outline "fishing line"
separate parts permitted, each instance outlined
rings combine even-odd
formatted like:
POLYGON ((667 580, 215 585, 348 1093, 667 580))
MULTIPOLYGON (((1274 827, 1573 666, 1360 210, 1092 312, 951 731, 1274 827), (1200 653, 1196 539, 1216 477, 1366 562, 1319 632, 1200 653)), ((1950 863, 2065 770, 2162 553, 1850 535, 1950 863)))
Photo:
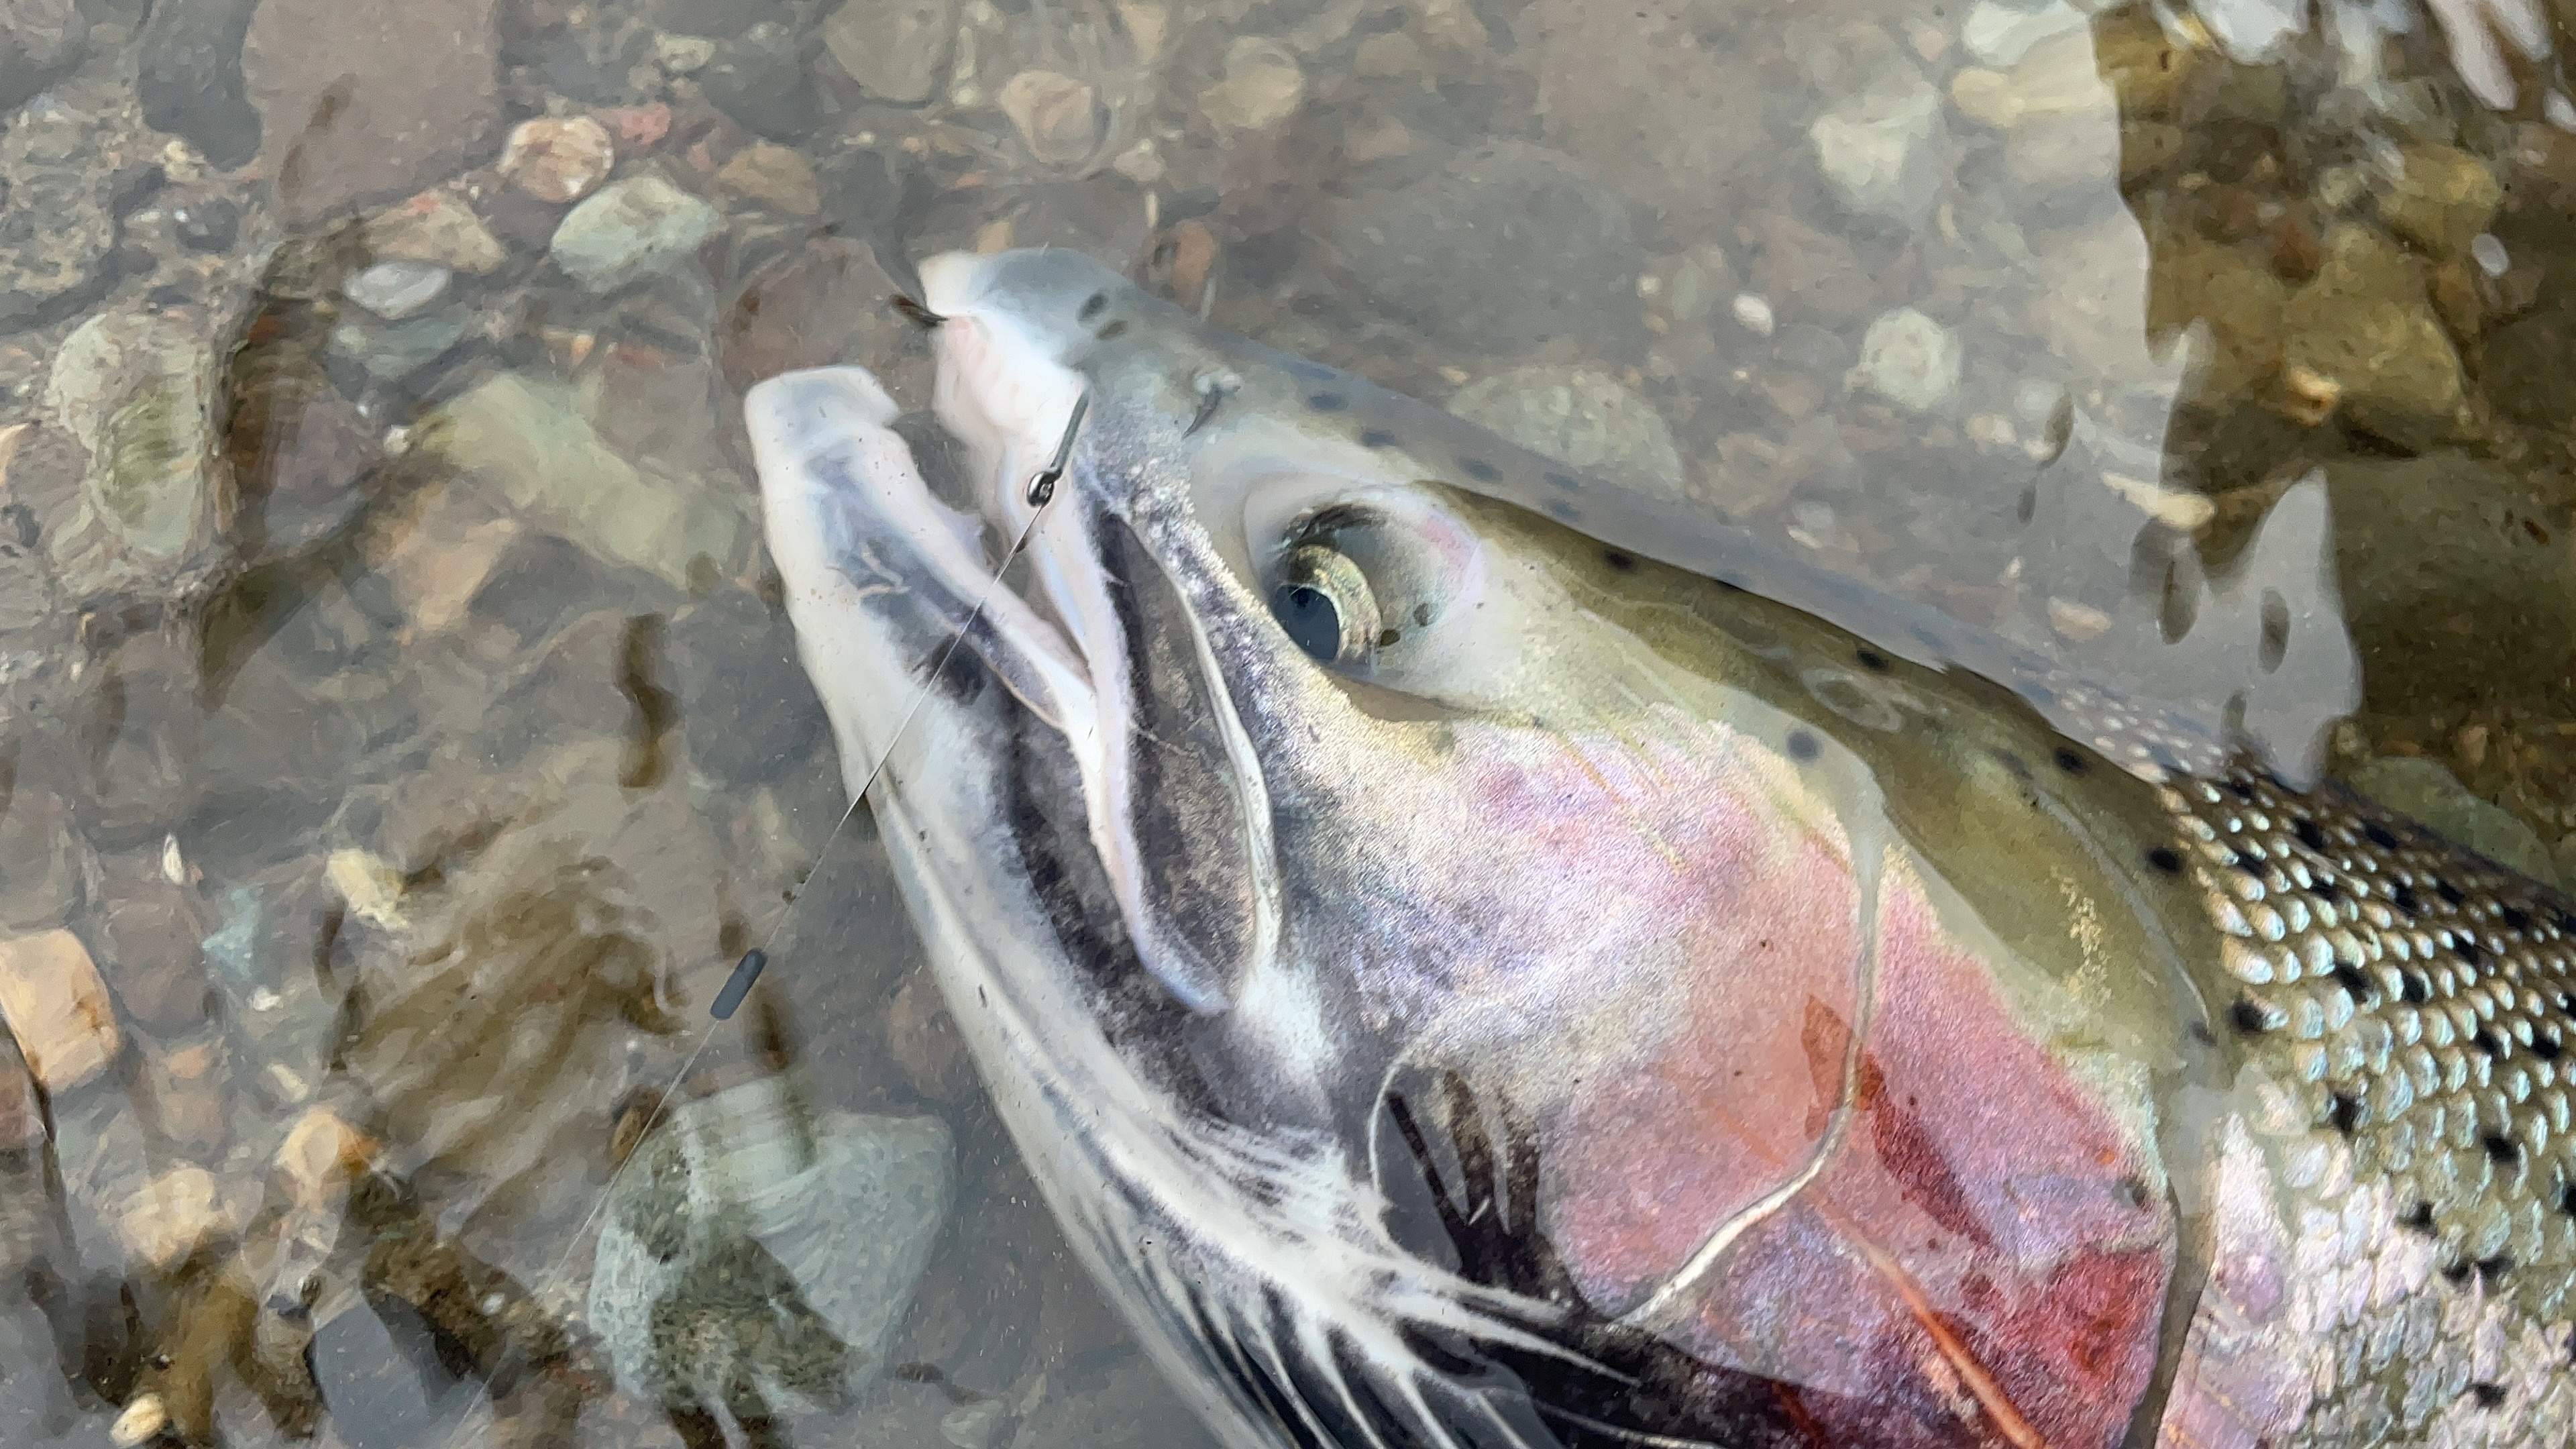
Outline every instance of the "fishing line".
MULTIPOLYGON (((938 651, 906 710, 769 936, 771 943, 783 943, 816 883, 835 860, 834 851, 850 834, 850 825, 954 655, 977 625, 993 596, 1028 545, 1067 467, 1088 409, 1088 390, 1077 396, 1061 440, 1046 466, 1033 475, 1023 494, 1031 512, 958 629, 938 651)), ((714 1026, 704 1030, 655 1100, 626 1157, 612 1164, 611 1173, 561 1252, 529 1295, 542 1304, 552 1298, 573 1258, 600 1218, 628 1165, 665 1116, 704 1052, 737 1010, 767 966, 770 956, 764 947, 747 949, 709 1006, 714 1026)), ((475 1420, 469 1409, 446 1441, 446 1449, 455 1449, 475 1420)))

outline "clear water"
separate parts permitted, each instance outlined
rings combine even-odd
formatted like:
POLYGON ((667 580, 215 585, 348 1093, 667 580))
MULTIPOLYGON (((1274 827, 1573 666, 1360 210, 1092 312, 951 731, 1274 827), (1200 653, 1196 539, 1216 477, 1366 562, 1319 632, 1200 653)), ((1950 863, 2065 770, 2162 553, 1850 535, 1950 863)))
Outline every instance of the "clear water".
POLYGON ((1069 1260, 960 1055, 860 815, 814 870, 842 815, 835 765, 759 548, 739 391, 784 367, 857 361, 924 404, 928 354, 886 303, 913 259, 947 247, 1078 246, 1232 328, 1504 425, 1973 623, 2081 652, 2126 608, 2162 609, 2179 558, 2229 559, 2290 481, 2327 468, 2341 606, 2363 660, 2361 711, 2329 736, 2330 762, 2534 873, 2555 876, 2576 823, 2565 267, 2576 264, 2576 145, 2528 69, 2507 112, 2476 102, 2422 38, 2235 61, 2199 21, 1976 4, 1361 0, 1193 3, 432 0, 412 6, 0 3, 0 621, 0 1002, 29 1067, 0 1054, 0 1431, 10 1444, 97 1443, 116 1425, 238 1444, 1193 1444, 1195 1432, 1069 1260), (690 1189, 795 1179, 772 1227, 848 1271, 690 1246, 659 1288, 594 1290, 690 1189), (827 1141, 936 1142, 942 1124, 953 1168, 910 1167, 921 1200, 879 1221, 826 1181, 827 1141), (921 1269, 906 1306, 872 1303, 853 1263, 879 1249, 921 1269), (737 957, 764 943, 775 959, 732 1021, 707 1015, 737 957), (788 1392, 856 1362, 866 1385, 840 1404, 788 1392), (2074 431, 2120 476, 2050 471, 2074 431), (884 1340, 846 1363, 846 1324, 884 1320, 884 1340), (619 1389, 620 1353, 660 1367, 619 1389), (508 158, 513 126, 555 120, 508 158))

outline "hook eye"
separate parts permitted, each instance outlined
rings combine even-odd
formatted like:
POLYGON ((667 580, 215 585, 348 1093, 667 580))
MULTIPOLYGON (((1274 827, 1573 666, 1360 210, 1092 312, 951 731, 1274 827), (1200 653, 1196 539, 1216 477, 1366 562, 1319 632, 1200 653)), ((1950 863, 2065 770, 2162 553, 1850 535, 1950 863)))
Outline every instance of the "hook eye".
POLYGON ((1088 391, 1079 396, 1069 416, 1065 432, 1050 464, 1031 479, 1026 492, 1026 498, 1031 509, 1042 508, 1051 500, 1056 486, 1067 466, 1074 445, 1087 412, 1088 391))

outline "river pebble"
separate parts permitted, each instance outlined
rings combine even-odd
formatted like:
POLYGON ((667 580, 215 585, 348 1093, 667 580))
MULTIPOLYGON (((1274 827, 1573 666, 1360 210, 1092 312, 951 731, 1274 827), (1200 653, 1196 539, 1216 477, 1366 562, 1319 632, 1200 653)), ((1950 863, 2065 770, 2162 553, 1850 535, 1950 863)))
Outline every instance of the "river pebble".
POLYGON ((528 195, 550 203, 571 203, 591 194, 609 175, 616 162, 616 148, 608 129, 590 116, 541 117, 523 122, 512 130, 498 163, 498 171, 509 184, 528 195))
POLYGON ((1912 227, 1925 219, 1950 177, 1950 140, 1942 118, 1943 96, 1911 68, 1899 65, 1885 69, 1871 89, 1856 100, 1819 117, 1807 132, 1821 171, 1842 202, 1858 213, 1882 216, 1912 227))
POLYGON ((384 319, 395 320, 409 317, 429 307, 445 292, 453 276, 449 269, 436 263, 413 260, 395 260, 376 263, 351 275, 343 284, 343 294, 352 302, 384 319))
POLYGON ((550 253, 566 273, 594 292, 605 292, 653 273, 675 269, 691 262, 697 250, 721 225, 721 217, 712 206, 657 175, 648 173, 619 180, 581 202, 563 220, 550 240, 550 253))
POLYGON ((68 929, 0 939, 0 1021, 14 1038, 35 1078, 49 1094, 58 1096, 100 1074, 121 1050, 122 1036, 108 990, 85 944, 68 929))
POLYGON ((1855 378, 1862 386, 1915 413, 1930 413, 1946 409, 1955 397, 1962 377, 1963 350, 1956 333, 1912 307, 1890 310, 1872 322, 1863 338, 1855 378))
POLYGON ((875 97, 898 104, 915 105, 928 100, 945 77, 950 50, 957 31, 957 0, 848 0, 824 20, 819 32, 827 53, 859 86, 875 97))

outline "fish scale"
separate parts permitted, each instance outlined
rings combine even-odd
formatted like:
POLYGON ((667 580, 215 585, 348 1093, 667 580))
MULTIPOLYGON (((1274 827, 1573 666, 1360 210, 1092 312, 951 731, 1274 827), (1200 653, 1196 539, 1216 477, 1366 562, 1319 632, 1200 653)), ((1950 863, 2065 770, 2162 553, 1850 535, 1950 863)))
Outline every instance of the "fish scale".
POLYGON ((2180 831, 2221 939, 2220 963, 2239 993, 2225 1014, 2248 1060, 2269 1064, 2279 1086, 2257 1124, 2296 1190, 2290 1321, 2314 1340, 2314 1396, 2304 1443, 2561 1444, 2576 1427, 2567 1295, 2576 1260, 2576 1145, 2568 1139, 2571 1087, 2561 1054, 2576 1025, 2569 964, 2576 951, 2576 914, 2529 883, 2331 784, 2296 793, 2261 771, 2239 768, 2214 779, 2176 778, 2157 791, 2180 831), (2467 1355, 2426 1353, 2433 1335, 2468 1340, 2467 1355))

